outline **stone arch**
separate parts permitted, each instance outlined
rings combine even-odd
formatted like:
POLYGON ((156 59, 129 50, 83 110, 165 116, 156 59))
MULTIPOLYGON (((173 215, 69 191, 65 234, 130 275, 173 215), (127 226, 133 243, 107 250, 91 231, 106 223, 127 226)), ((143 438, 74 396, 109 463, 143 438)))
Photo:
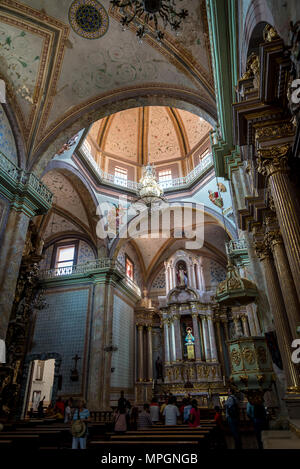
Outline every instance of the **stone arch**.
POLYGON ((40 176, 57 151, 70 137, 74 135, 80 130, 89 126, 96 121, 111 114, 130 108, 144 106, 160 106, 176 107, 193 113, 202 117, 214 126, 217 119, 216 109, 214 104, 201 96, 198 91, 178 86, 151 83, 144 85, 119 89, 110 92, 96 97, 89 101, 76 106, 49 127, 48 132, 38 146, 31 160, 30 166, 28 170, 33 171, 40 176))

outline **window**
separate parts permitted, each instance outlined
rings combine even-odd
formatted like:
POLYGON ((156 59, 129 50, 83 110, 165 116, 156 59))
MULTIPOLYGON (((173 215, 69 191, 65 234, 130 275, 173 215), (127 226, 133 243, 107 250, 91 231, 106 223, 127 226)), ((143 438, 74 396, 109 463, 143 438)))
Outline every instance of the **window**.
POLYGON ((42 361, 38 360, 36 363, 36 367, 35 380, 41 381, 43 380, 44 368, 44 361, 42 361))
POLYGON ((57 248, 56 265, 57 270, 58 268, 58 275, 64 275, 72 273, 74 263, 75 253, 75 245, 70 245, 66 246, 61 246, 57 248))
POLYGON ((168 181, 172 179, 172 173, 170 169, 166 169, 164 170, 160 170, 158 174, 159 180, 159 182, 163 182, 168 181))
POLYGON ((199 156, 199 163, 201 163, 201 160, 205 166, 206 161, 207 163, 208 161, 208 159, 207 158, 210 152, 208 148, 207 150, 203 151, 205 152, 200 155, 199 156))
POLYGON ((125 268, 127 277, 128 277, 132 280, 134 280, 134 265, 132 261, 126 256, 125 261, 125 268))
POLYGON ((115 177, 115 183, 120 185, 127 186, 127 184, 128 172, 126 168, 124 168, 116 166, 114 175, 115 177))

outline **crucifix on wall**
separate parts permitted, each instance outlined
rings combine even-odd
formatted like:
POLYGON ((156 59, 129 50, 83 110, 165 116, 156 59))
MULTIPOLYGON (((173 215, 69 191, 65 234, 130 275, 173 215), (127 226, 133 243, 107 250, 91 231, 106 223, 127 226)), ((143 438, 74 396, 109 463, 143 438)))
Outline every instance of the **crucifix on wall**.
POLYGON ((70 377, 71 381, 77 381, 79 380, 79 376, 77 368, 77 363, 81 358, 81 356, 80 358, 76 352, 76 354, 73 358, 72 356, 72 360, 74 360, 74 367, 71 371, 71 373, 70 377))

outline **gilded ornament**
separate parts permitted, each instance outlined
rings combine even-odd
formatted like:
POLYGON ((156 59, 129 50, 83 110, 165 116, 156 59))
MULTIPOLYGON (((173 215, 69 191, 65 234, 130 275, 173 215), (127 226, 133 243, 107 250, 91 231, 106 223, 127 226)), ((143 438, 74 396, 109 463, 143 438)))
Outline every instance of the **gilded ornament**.
POLYGON ((248 384, 248 376, 246 375, 240 375, 239 378, 242 383, 247 386, 248 384))
POLYGON ((254 351, 252 349, 248 348, 244 348, 243 351, 242 351, 245 362, 251 365, 255 362, 255 358, 254 351))
POLYGON ((269 177, 273 173, 279 171, 283 171, 287 170, 287 157, 290 146, 289 144, 279 146, 275 145, 267 148, 258 150, 258 154, 257 161, 258 165, 257 170, 262 174, 269 177))
POLYGON ((239 366, 241 362, 241 356, 239 350, 235 348, 236 349, 232 349, 231 354, 231 360, 234 365, 239 366))
POLYGON ((264 29, 263 32, 263 38, 265 42, 272 42, 272 41, 280 38, 275 28, 268 24, 267 24, 264 29))
POLYGON ((267 362, 267 353, 266 349, 263 346, 259 346, 257 350, 258 361, 259 363, 266 364, 267 362))

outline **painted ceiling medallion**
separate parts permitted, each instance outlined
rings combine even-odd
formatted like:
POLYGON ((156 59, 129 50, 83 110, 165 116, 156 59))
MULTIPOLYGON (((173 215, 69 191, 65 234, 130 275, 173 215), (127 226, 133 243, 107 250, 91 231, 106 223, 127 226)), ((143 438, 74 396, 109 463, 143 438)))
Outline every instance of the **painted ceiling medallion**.
POLYGON ((109 22, 108 14, 102 5, 97 0, 75 0, 71 5, 69 11, 69 21, 74 31, 79 35, 87 39, 96 39, 102 37, 106 32, 108 28, 109 22))

